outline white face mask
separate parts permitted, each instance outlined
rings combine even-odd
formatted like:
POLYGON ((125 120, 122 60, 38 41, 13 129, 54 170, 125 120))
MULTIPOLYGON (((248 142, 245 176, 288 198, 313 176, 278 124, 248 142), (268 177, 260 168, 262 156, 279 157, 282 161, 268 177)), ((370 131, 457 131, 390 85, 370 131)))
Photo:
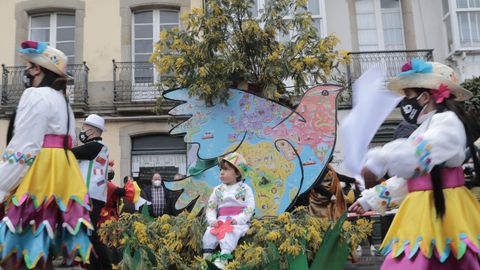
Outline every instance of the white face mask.
POLYGON ((154 180, 153 183, 154 186, 157 187, 161 186, 161 180, 154 180))

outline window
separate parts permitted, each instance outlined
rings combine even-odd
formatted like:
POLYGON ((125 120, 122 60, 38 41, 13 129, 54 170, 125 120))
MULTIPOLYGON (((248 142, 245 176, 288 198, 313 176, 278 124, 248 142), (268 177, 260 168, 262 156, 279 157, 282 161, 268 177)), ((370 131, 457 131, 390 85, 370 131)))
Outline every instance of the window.
POLYGON ((443 13, 444 15, 443 19, 447 40, 448 48, 448 52, 452 53, 459 50, 463 50, 480 49, 480 0, 442 0, 443 13))
MULTIPOLYGON (((308 0, 307 6, 308 10, 311 14, 313 21, 314 26, 317 28, 319 36, 325 35, 326 29, 324 17, 324 9, 323 0, 308 0)), ((265 6, 269 4, 269 0, 255 0, 251 6, 251 10, 253 17, 258 17, 265 12, 265 6)), ((286 40, 290 40, 291 36, 293 36, 293 33, 288 34, 290 35, 278 37, 280 41, 286 40)), ((289 20, 288 15, 285 19, 289 20)))
POLYGON ((457 0, 457 14, 459 31, 460 47, 465 48, 480 47, 480 0, 457 0))
POLYGON ((373 0, 356 0, 355 2, 359 49, 361 51, 390 50, 401 50, 405 48, 401 8, 399 0, 383 0, 379 1, 373 0))
POLYGON ((152 176, 154 172, 160 172, 164 180, 172 180, 176 173, 186 174, 187 160, 187 147, 182 137, 174 137, 167 134, 153 134, 149 135, 145 135, 132 138, 132 174, 140 184, 149 184, 152 176))
POLYGON ((39 14, 30 16, 29 39, 44 42, 48 42, 50 46, 54 47, 64 52, 68 58, 68 63, 72 64, 75 63, 75 16, 71 14, 57 13, 52 13, 48 14, 39 14))
POLYGON ((154 68, 152 64, 148 62, 153 50, 154 43, 159 40, 161 31, 168 30, 179 26, 179 10, 162 9, 160 10, 155 10, 141 11, 134 13, 133 19, 132 42, 132 58, 135 63, 132 70, 133 81, 132 92, 132 101, 147 101, 154 100, 160 93, 155 85, 159 80, 159 75, 154 68))
POLYGON ((448 0, 443 0, 443 5, 444 14, 443 19, 447 40, 448 52, 455 50, 454 40, 453 36, 452 29, 451 17, 448 5, 448 0))
MULTIPOLYGON (((133 45, 133 56, 134 62, 148 62, 151 54, 153 53, 153 44, 159 40, 160 31, 168 30, 179 26, 179 10, 151 10, 149 11, 142 11, 134 14, 133 45)), ((153 69, 148 70, 140 70, 135 73, 135 81, 142 83, 146 82, 151 83, 155 82, 157 78, 153 69)))

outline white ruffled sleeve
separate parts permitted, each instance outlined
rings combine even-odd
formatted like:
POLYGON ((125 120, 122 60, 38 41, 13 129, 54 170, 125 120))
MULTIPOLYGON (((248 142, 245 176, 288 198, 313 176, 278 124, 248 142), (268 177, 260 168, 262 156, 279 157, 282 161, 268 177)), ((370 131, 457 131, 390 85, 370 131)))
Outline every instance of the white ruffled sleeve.
POLYGON ((211 194, 207 204, 206 210, 206 217, 208 224, 208 225, 212 222, 216 220, 217 220, 218 202, 217 193, 218 187, 219 186, 215 187, 211 194))
POLYGON ((358 199, 359 202, 364 210, 373 210, 383 215, 385 214, 385 212, 394 208, 401 204, 401 203, 408 193, 406 181, 405 179, 397 177, 392 177, 384 182, 372 188, 364 190, 362 193, 362 197, 358 199))
POLYGON ((244 184, 242 184, 242 185, 245 190, 245 200, 246 206, 241 213, 235 216, 234 218, 237 222, 239 225, 243 225, 247 224, 250 220, 255 210, 255 201, 254 196, 252 190, 248 185, 244 184))
POLYGON ((13 137, 7 146, 0 163, 0 202, 12 191, 18 186, 35 159, 42 146, 44 137, 48 127, 48 117, 46 113, 48 112, 48 104, 43 100, 43 96, 33 92, 36 88, 28 88, 23 94, 18 105, 13 137))
POLYGON ((368 168, 377 176, 381 177, 386 173, 408 179, 430 172, 434 165, 440 164, 444 164, 449 167, 460 166, 465 158, 464 150, 466 143, 466 137, 464 127, 458 117, 451 111, 434 114, 431 120, 427 123, 422 124, 418 129, 426 129, 422 132, 414 132, 410 138, 406 139, 399 139, 389 143, 380 148, 375 148, 369 151, 367 154, 364 166, 368 168))

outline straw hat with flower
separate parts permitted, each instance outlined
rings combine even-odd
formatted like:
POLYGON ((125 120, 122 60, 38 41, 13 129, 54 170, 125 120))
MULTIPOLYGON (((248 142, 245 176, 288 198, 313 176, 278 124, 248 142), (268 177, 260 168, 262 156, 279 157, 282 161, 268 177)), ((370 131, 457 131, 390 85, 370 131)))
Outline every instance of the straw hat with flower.
POLYGON ((74 79, 67 74, 67 67, 68 59, 66 55, 61 51, 50 46, 45 42, 29 41, 25 41, 21 43, 21 48, 18 50, 21 56, 24 60, 35 64, 45 68, 65 78, 74 79))
POLYGON ((446 65, 436 62, 426 62, 420 59, 412 59, 412 60, 403 65, 400 73, 388 83, 387 87, 391 90, 401 95, 405 95, 403 89, 410 88, 424 88, 429 89, 436 103, 440 103, 445 99, 453 95, 455 101, 464 101, 469 99, 472 97, 472 93, 459 85, 457 77, 454 70, 446 65))

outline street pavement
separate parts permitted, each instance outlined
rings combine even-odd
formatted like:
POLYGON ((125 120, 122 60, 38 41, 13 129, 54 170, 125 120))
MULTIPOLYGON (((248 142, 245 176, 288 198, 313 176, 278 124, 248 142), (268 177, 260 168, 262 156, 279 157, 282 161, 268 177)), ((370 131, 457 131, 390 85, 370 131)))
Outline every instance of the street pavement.
POLYGON ((369 246, 365 245, 362 249, 362 255, 357 262, 354 263, 348 262, 345 267, 344 270, 379 270, 383 261, 384 257, 380 255, 377 255, 373 256, 370 254, 370 250, 369 246))

